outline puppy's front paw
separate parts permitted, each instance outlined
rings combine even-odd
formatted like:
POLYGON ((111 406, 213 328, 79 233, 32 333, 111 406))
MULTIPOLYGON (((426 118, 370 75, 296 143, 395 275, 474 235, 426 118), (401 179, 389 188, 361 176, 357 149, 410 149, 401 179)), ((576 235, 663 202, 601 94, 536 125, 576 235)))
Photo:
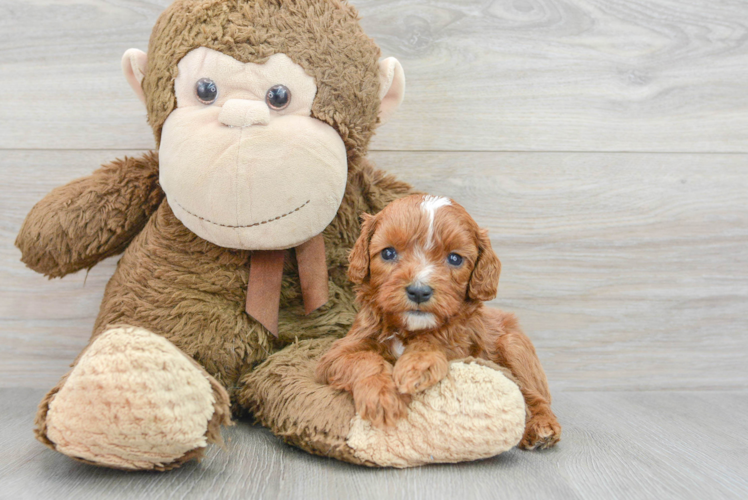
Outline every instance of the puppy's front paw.
POLYGON ((407 399, 399 395, 389 374, 382 374, 367 378, 357 383, 354 388, 353 395, 357 412, 363 419, 371 422, 375 427, 384 428, 394 427, 397 421, 407 415, 407 399))
POLYGON ((557 444, 561 436, 561 427, 553 413, 549 409, 547 412, 537 413, 532 416, 528 421, 525 428, 525 432, 519 447, 526 450, 541 449, 551 448, 557 444))
POLYGON ((402 394, 415 394, 423 391, 441 381, 448 373, 449 369, 449 365, 446 359, 441 353, 427 352, 419 352, 406 355, 400 358, 395 365, 393 372, 393 379, 398 391, 402 394))

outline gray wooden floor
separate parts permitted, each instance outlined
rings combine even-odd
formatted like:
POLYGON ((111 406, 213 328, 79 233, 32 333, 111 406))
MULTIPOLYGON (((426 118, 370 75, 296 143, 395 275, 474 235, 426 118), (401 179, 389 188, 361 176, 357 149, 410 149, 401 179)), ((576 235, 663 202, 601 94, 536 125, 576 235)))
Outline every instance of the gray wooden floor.
POLYGON ((748 487, 748 205, 748 2, 737 0, 354 0, 369 34, 404 66, 409 86, 403 108, 374 138, 371 159, 424 191, 455 197, 489 230, 504 267, 496 306, 517 312, 537 348, 555 392, 554 406, 565 429, 560 447, 545 453, 513 452, 478 463, 404 470, 369 470, 311 456, 281 444, 265 430, 244 424, 226 431, 231 438, 226 451, 213 447, 205 461, 165 474, 131 474, 93 468, 55 454, 34 441, 31 432, 35 404, 87 342, 105 285, 117 260, 112 258, 90 271, 50 282, 24 268, 12 243, 26 213, 49 189, 90 172, 104 161, 154 147, 142 107, 120 75, 119 57, 129 47, 145 48, 154 20, 169 0, 0 0, 0 401, 0 498, 594 498, 747 498, 748 487))
POLYGON ((540 498, 591 499, 748 498, 748 462, 744 459, 748 442, 748 395, 744 392, 701 391, 603 392, 557 392, 555 403, 558 416, 565 424, 563 445, 544 452, 511 451, 496 458, 468 464, 428 466, 409 470, 369 469, 311 455, 281 443, 265 429, 242 423, 224 432, 229 439, 225 450, 213 446, 204 460, 167 473, 126 473, 79 464, 61 455, 48 451, 31 438, 29 417, 44 391, 21 389, 0 389, 0 414, 5 425, 0 428, 0 473, 3 477, 0 497, 9 499, 48 498, 165 499, 169 498, 242 499, 268 498, 287 499, 369 498, 374 499, 494 498, 511 499, 540 498))

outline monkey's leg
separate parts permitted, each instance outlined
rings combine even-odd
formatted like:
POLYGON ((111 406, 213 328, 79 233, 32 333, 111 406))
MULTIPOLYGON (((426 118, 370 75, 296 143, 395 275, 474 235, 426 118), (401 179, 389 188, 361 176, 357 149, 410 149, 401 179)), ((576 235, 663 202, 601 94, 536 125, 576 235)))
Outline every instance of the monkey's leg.
POLYGON ((550 406, 551 398, 546 376, 530 339, 521 331, 514 316, 498 310, 486 308, 491 330, 498 334, 495 357, 491 360, 509 368, 516 378, 527 405, 529 413, 523 438, 519 446, 526 450, 550 448, 560 440, 561 428, 550 406))
POLYGON ((230 425, 229 397, 225 389, 200 366, 165 338, 142 328, 119 325, 110 327, 95 339, 84 351, 73 368, 41 402, 37 415, 35 432, 38 439, 51 448, 75 459, 96 465, 135 470, 166 470, 174 468, 191 459, 201 457, 209 442, 221 442, 220 425, 230 425))

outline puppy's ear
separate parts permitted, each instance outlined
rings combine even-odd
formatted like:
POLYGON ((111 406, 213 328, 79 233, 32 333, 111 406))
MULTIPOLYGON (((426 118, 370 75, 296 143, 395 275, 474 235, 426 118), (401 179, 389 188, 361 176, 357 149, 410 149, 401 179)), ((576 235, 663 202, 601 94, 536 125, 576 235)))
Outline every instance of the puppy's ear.
POLYGON ((349 280, 355 284, 361 284, 368 278, 369 272, 369 263, 370 259, 369 252, 369 244, 374 231, 374 221, 375 217, 366 213, 362 213, 362 222, 361 233, 349 255, 349 261, 348 276, 349 280))
POLYGON ((486 229, 480 229, 477 236, 478 241, 479 255, 472 273, 468 286, 468 297, 474 300, 487 301, 494 299, 497 294, 501 265, 500 261, 492 248, 488 233, 486 229))

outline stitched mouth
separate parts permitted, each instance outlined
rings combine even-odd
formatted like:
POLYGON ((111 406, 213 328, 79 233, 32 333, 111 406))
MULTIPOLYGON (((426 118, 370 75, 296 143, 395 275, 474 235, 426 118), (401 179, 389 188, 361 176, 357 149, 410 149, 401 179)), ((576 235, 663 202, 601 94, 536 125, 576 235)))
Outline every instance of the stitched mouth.
POLYGON ((229 228, 249 228, 271 223, 291 215, 299 211, 311 202, 308 200, 296 208, 290 211, 272 218, 265 220, 245 225, 231 225, 218 223, 206 218, 193 213, 188 210, 177 201, 174 202, 184 211, 188 214, 196 218, 217 226, 229 228))

